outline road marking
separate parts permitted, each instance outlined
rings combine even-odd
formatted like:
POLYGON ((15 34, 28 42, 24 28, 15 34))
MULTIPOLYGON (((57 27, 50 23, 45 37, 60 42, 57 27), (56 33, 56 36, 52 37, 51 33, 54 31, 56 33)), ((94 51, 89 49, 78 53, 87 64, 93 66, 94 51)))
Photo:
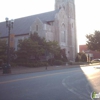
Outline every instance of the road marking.
POLYGON ((70 88, 66 82, 66 79, 68 78, 70 77, 68 77, 66 78, 65 77, 62 81, 62 85, 68 90, 79 97, 81 99, 83 99, 83 97, 78 93, 74 90, 75 89, 70 86, 70 88))
MULTIPOLYGON (((88 97, 90 96, 85 93, 81 93, 80 89, 76 87, 72 87, 74 86, 72 85, 66 81, 68 79, 66 78, 71 78, 71 77, 67 77, 62 80, 62 85, 68 90, 79 97, 81 99, 85 98, 84 99, 90 98, 88 97)), ((84 81, 84 79, 80 79, 80 81, 84 81)), ((78 80, 73 81, 75 82, 76 81, 78 80)), ((76 83, 74 83, 74 84, 75 84, 76 83)))
POLYGON ((30 77, 18 79, 6 81, 0 82, 0 84, 4 84, 14 82, 25 80, 34 79, 35 78, 39 78, 43 77, 56 75, 62 74, 66 73, 64 74, 77 71, 81 71, 79 69, 77 70, 66 72, 62 72, 51 74, 43 75, 30 77))

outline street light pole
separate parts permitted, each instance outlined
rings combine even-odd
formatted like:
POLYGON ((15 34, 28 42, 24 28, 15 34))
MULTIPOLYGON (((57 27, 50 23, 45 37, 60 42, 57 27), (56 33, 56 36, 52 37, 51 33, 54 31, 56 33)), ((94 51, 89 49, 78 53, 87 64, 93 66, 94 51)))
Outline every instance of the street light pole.
POLYGON ((10 63, 10 34, 11 30, 13 27, 14 20, 9 20, 8 18, 4 19, 6 20, 6 28, 8 28, 8 41, 7 54, 7 64, 4 68, 3 74, 4 73, 11 73, 11 69, 10 66, 11 68, 10 63))

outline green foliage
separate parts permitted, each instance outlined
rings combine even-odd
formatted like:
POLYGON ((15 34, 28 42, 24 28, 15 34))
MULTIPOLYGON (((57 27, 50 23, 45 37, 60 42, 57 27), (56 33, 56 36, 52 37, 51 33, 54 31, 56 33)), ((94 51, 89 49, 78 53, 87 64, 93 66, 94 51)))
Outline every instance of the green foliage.
POLYGON ((79 59, 78 54, 75 59, 75 62, 79 62, 79 59))
POLYGON ((12 62, 10 63, 11 65, 11 67, 17 67, 17 64, 12 62))
POLYGON ((93 50, 100 51, 100 31, 95 31, 94 34, 90 34, 86 35, 87 41, 87 43, 88 49, 93 50))
POLYGON ((53 64, 56 65, 63 65, 65 63, 63 61, 59 60, 54 60, 53 64))
POLYGON ((81 52, 79 53, 78 53, 76 57, 75 62, 87 62, 87 58, 85 53, 81 52))
POLYGON ((87 62, 87 58, 85 53, 82 53, 81 56, 81 61, 83 62, 87 62))
POLYGON ((57 60, 53 58, 54 59, 50 59, 49 58, 48 63, 50 66, 57 65, 63 65, 67 63, 62 60, 57 60))
POLYGON ((48 66, 48 63, 46 62, 42 62, 38 61, 40 62, 34 61, 36 62, 27 63, 23 63, 23 62, 16 64, 19 66, 20 66, 33 67, 37 67, 48 66))
POLYGON ((64 62, 68 62, 68 60, 66 56, 65 58, 61 58, 62 61, 64 62))
POLYGON ((37 35, 39 34, 35 32, 35 33, 30 35, 30 39, 34 42, 37 42, 41 47, 42 48, 43 48, 45 52, 44 51, 44 55, 49 55, 47 54, 55 55, 55 56, 60 54, 60 48, 57 42, 55 41, 51 41, 45 42, 47 41, 43 38, 41 38, 37 35))
POLYGON ((29 37, 33 42, 37 42, 38 44, 43 46, 45 42, 46 42, 44 38, 39 37, 37 32, 34 32, 34 34, 30 34, 30 37, 29 37))
POLYGON ((4 60, 2 61, 5 62, 6 62, 7 56, 7 45, 5 40, 0 40, 0 59, 4 60))
POLYGON ((68 63, 69 65, 73 65, 73 62, 69 61, 68 63))
MULTIPOLYGON (((7 46, 8 46, 6 42, 6 40, 0 40, 0 58, 2 61, 2 62, 6 63, 7 61, 7 48, 8 50, 7 46)), ((15 49, 13 48, 8 48, 10 49, 9 53, 10 51, 10 62, 14 61, 15 55, 15 49)))
POLYGON ((57 42, 55 41, 50 41, 46 42, 44 38, 40 38, 36 32, 33 35, 32 33, 28 39, 20 40, 19 39, 18 50, 16 53, 17 55, 17 61, 19 65, 32 67, 47 66, 49 65, 47 64, 51 65, 55 65, 57 64, 59 65, 64 64, 62 63, 67 61, 67 59, 65 58, 61 58, 61 50, 57 42), (48 62, 46 62, 46 58, 44 63, 42 60, 41 62, 41 57, 43 56, 49 56, 51 59, 50 58, 48 62), (55 59, 58 61, 53 60, 55 59))
POLYGON ((19 43, 18 48, 19 48, 17 52, 18 59, 22 61, 22 62, 25 61, 27 63, 31 61, 29 60, 33 57, 35 57, 36 60, 39 60, 39 56, 43 54, 41 53, 45 53, 44 52, 43 48, 40 47, 42 46, 37 43, 39 42, 33 42, 29 37, 28 39, 22 40, 19 41, 19 43))
POLYGON ((56 55, 60 53, 60 48, 57 42, 55 41, 50 41, 45 43, 47 44, 45 46, 47 47, 45 47, 48 51, 49 53, 54 54, 56 55))

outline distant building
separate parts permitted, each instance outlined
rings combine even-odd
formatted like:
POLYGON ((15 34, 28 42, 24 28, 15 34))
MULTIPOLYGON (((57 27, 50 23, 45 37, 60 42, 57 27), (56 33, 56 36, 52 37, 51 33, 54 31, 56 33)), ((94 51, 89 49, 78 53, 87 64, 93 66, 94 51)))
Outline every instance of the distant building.
POLYGON ((89 50, 87 46, 85 45, 79 45, 79 52, 83 52, 89 55, 91 58, 92 59, 100 58, 100 52, 89 50))
MULTIPOLYGON (((55 10, 50 12, 34 15, 17 19, 15 19, 13 31, 12 29, 11 34, 13 34, 11 40, 9 41, 13 42, 12 45, 14 45, 15 49, 17 50, 18 41, 19 39, 23 39, 28 38, 31 33, 34 34, 34 32, 37 32, 40 37, 44 37, 46 40, 47 41, 52 41, 54 40, 58 42, 61 48, 65 53, 68 58, 68 59, 73 60, 75 59, 77 52, 76 32, 76 28, 75 11, 75 7, 74 0, 55 0, 55 10)), ((6 24, 5 22, 1 22, 0 25, 0 38, 3 39, 7 39, 8 37, 6 26, 6 24)))

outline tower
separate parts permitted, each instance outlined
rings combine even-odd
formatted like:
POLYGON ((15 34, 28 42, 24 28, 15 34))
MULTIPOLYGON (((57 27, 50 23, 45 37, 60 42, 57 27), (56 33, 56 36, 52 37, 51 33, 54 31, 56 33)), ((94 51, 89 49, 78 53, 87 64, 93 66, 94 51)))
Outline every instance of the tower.
POLYGON ((59 9, 64 8, 65 11, 68 17, 73 18, 75 18, 75 9, 74 0, 55 0, 55 10, 59 9))
POLYGON ((66 51, 68 54, 68 56, 70 60, 74 60, 76 56, 77 50, 76 34, 76 27, 75 12, 75 5, 74 0, 55 0, 55 10, 59 10, 58 9, 60 10, 62 7, 64 9, 68 19, 67 23, 68 21, 67 25, 68 23, 68 27, 66 29, 68 33, 67 37, 68 36, 67 38, 68 42, 68 46, 66 47, 67 49, 66 50, 68 51, 66 51))

